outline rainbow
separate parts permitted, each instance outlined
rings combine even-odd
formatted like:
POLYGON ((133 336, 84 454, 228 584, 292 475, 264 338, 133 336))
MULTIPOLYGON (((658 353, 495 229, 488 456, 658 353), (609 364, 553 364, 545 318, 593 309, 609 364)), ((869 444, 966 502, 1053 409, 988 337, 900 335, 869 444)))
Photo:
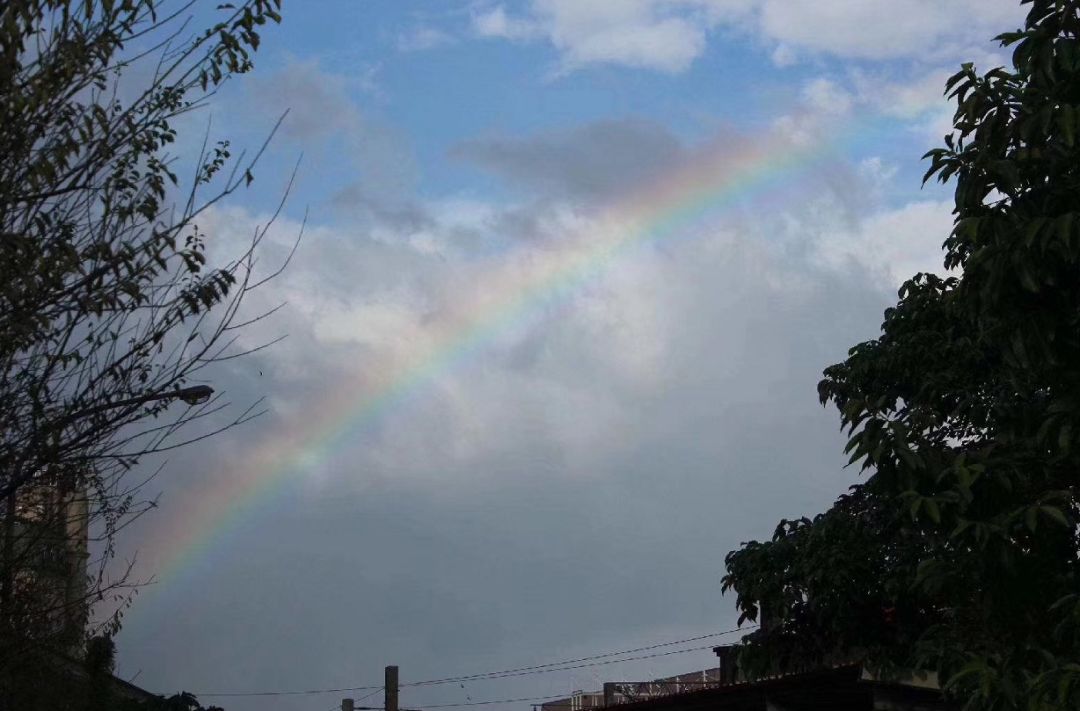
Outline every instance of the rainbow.
POLYGON ((359 363, 355 375, 283 418, 284 424, 264 433, 250 449, 229 460, 229 470, 221 471, 209 487, 179 504, 184 516, 171 515, 173 526, 152 532, 150 546, 159 555, 158 587, 206 556, 216 540, 252 512, 267 504, 304 471, 317 466, 338 451, 345 440, 423 390, 508 329, 520 326, 552 304, 563 303, 622 256, 639 245, 673 239, 700 226, 741 201, 773 191, 825 167, 838 150, 836 141, 800 146, 777 133, 757 141, 708 145, 670 173, 619 198, 587 221, 589 228, 524 254, 514 250, 489 260, 471 293, 442 309, 438 317, 424 325, 423 337, 385 365, 359 363))

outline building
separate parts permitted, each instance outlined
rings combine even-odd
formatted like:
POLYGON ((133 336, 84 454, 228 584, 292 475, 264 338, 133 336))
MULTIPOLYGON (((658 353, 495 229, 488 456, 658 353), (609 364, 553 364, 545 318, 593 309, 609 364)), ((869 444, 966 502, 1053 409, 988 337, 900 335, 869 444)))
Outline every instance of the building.
POLYGON ((543 711, 581 711, 694 691, 719 685, 721 678, 719 667, 647 681, 614 681, 604 683, 603 691, 576 691, 571 696, 542 704, 538 707, 543 711))
POLYGON ((787 675, 753 682, 736 682, 684 693, 652 698, 620 705, 620 711, 952 711, 955 707, 945 702, 936 684, 928 681, 887 682, 875 679, 856 664, 787 675))
POLYGON ((954 711, 956 707, 945 701, 934 674, 897 680, 878 679, 856 663, 783 675, 749 682, 739 672, 735 663, 737 648, 731 645, 713 648, 719 659, 717 668, 643 682, 607 682, 603 691, 576 692, 569 697, 541 704, 540 711, 580 711, 618 706, 618 711, 954 711))
POLYGON ((81 642, 86 621, 89 505, 84 490, 64 486, 62 481, 46 480, 20 491, 14 501, 14 516, 5 517, 4 538, 5 570, 10 579, 4 581, 6 614, 21 616, 50 635, 59 633, 70 639, 74 653, 81 642))

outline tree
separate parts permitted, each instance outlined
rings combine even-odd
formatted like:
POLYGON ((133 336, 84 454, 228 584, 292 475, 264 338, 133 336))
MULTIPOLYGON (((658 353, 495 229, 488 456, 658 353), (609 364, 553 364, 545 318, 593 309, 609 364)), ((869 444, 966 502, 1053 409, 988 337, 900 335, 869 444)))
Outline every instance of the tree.
POLYGON ((88 638, 84 659, 76 660, 61 658, 39 650, 31 650, 28 658, 18 661, 24 669, 18 678, 19 683, 6 691, 4 708, 34 711, 160 711, 223 711, 219 706, 202 707, 194 695, 183 691, 166 698, 143 692, 136 695, 114 676, 116 647, 111 638, 102 636, 88 638))
POLYGON ((931 152, 926 180, 955 181, 955 224, 944 243, 945 265, 959 276, 917 275, 902 286, 897 304, 886 311, 880 338, 852 347, 847 360, 826 370, 818 391, 822 402, 835 404, 850 435, 847 450, 869 475, 828 511, 814 518, 781 522, 770 542, 750 542, 728 555, 724 590, 734 590, 743 619, 765 619, 769 624, 748 637, 741 659, 754 674, 839 659, 859 660, 884 672, 916 668, 937 671, 949 692, 971 709, 1021 709, 1080 708, 1080 239, 1080 1, 1030 0, 1024 29, 1000 35, 1001 45, 1013 48, 1012 69, 997 68, 981 75, 968 63, 946 83, 946 92, 957 102, 953 133, 931 152))
MULTIPOLYGON (((203 383, 212 364, 241 355, 236 344, 243 298, 276 274, 254 277, 255 254, 267 228, 258 230, 227 264, 209 265, 199 220, 207 208, 251 182, 255 158, 231 157, 228 141, 211 142, 208 128, 198 155, 172 155, 177 119, 200 108, 224 81, 251 68, 261 25, 280 21, 280 0, 249 0, 219 5, 201 32, 191 30, 195 3, 189 0, 10 0, 0 6, 0 305, 0 500, 4 504, 0 578, 0 687, 11 683, 10 670, 28 650, 68 652, 82 643, 89 604, 127 590, 126 575, 105 577, 116 534, 151 505, 139 493, 143 478, 132 478, 132 468, 148 454, 177 447, 211 433, 189 429, 226 406, 203 383), (94 559, 84 543, 87 537, 96 542, 94 559), (192 172, 186 186, 177 174, 183 169, 192 172)), ((225 421, 228 427, 257 414, 250 408, 225 421)), ((120 612, 106 619, 98 631, 114 631, 120 612)))

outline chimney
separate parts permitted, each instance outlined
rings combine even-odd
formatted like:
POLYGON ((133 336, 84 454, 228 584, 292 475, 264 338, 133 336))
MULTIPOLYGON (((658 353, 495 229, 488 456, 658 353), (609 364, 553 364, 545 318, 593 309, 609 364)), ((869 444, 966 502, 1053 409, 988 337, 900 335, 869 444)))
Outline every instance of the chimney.
POLYGON ((712 648, 714 652, 717 656, 719 661, 719 685, 724 686, 735 683, 738 677, 737 662, 738 649, 736 645, 723 645, 712 648))

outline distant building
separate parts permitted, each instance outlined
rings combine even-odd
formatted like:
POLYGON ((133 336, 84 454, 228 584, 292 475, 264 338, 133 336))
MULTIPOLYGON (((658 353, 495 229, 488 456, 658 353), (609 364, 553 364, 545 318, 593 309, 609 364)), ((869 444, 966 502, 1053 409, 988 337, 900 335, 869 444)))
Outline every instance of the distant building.
POLYGON ((675 694, 685 693, 719 685, 721 677, 719 668, 715 668, 646 681, 622 681, 606 682, 602 691, 576 691, 571 696, 542 704, 538 707, 543 711, 578 711, 634 702, 675 694))
POLYGON ((71 639, 73 653, 81 642, 86 622, 89 503, 84 490, 64 486, 64 482, 45 480, 19 492, 15 501, 15 516, 4 528, 6 554, 13 557, 5 567, 12 579, 6 582, 11 588, 9 603, 12 607, 11 614, 24 616, 38 624, 51 621, 53 633, 60 632, 71 639))
POLYGON ((583 711, 589 709, 601 708, 605 706, 603 691, 588 692, 579 690, 574 692, 568 697, 543 703, 538 707, 534 705, 534 711, 537 707, 543 711, 583 711))
POLYGON ((620 705, 618 711, 955 711, 956 707, 946 702, 934 679, 895 681, 882 681, 865 672, 859 664, 810 671, 750 682, 728 683, 700 690, 652 698, 620 705))
POLYGON ((541 704, 540 711, 580 711, 618 706, 618 711, 955 711, 956 707, 945 701, 934 674, 897 680, 878 679, 857 663, 790 674, 756 681, 746 681, 735 665, 736 646, 714 647, 719 661, 717 668, 643 682, 607 682, 603 691, 576 692, 569 697, 541 704))
POLYGON ((98 651, 100 666, 94 668, 92 651, 85 645, 89 592, 88 581, 90 503, 85 487, 61 475, 40 477, 34 484, 21 488, 13 499, 14 516, 3 516, 0 531, 0 549, 5 558, 3 613, 22 619, 26 627, 40 633, 41 639, 22 642, 41 645, 19 654, 17 664, 6 671, 15 675, 0 686, 0 706, 31 709, 61 707, 71 699, 95 696, 117 702, 160 703, 164 699, 112 674, 113 644, 109 638, 98 638, 89 645, 98 651))

